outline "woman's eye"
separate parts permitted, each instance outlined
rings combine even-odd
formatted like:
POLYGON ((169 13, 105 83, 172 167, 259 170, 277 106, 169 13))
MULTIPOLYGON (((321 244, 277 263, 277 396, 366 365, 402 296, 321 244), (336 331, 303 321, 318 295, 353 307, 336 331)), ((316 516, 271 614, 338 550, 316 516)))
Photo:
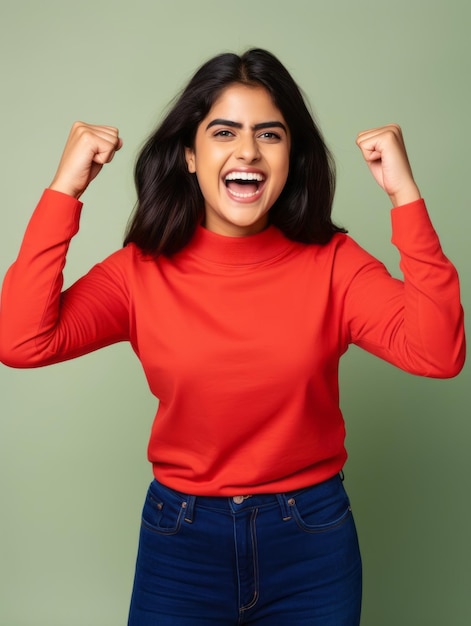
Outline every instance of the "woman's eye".
POLYGON ((280 140, 281 137, 280 136, 278 133, 270 131, 263 132, 260 136, 261 139, 276 140, 280 140))
POLYGON ((214 136, 217 137, 222 137, 224 138, 233 136, 233 133, 229 130, 223 129, 216 132, 215 132, 214 136))

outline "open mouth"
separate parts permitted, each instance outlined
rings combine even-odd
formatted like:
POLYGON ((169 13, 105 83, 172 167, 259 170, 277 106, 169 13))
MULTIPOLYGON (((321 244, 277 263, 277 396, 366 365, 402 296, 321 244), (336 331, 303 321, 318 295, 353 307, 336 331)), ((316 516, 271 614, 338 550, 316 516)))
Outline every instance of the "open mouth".
POLYGON ((232 196, 236 198, 246 199, 251 198, 257 195, 262 187, 265 180, 265 178, 261 173, 255 172, 231 172, 226 175, 224 180, 226 187, 232 196))

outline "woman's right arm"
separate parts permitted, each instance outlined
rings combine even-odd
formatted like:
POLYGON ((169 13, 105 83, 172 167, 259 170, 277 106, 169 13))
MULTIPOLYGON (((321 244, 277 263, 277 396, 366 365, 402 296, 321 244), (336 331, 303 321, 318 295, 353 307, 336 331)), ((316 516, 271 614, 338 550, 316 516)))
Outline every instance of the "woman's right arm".
POLYGON ((117 130, 110 127, 100 127, 77 123, 72 129, 53 183, 44 193, 28 225, 18 257, 7 273, 3 284, 0 308, 0 360, 11 367, 36 367, 72 358, 106 345, 128 338, 128 299, 126 286, 120 267, 124 251, 117 253, 105 262, 98 265, 66 291, 62 292, 62 273, 70 240, 77 231, 82 204, 78 199, 91 181, 122 145, 117 130))

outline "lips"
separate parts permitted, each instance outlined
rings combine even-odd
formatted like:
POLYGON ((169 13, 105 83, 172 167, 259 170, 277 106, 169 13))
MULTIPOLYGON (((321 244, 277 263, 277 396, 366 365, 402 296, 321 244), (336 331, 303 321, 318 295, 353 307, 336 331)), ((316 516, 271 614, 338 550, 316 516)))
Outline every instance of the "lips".
POLYGON ((251 201, 256 199, 260 194, 263 188, 265 180, 264 174, 258 171, 246 171, 232 170, 225 175, 224 182, 229 195, 236 200, 241 201, 251 201))

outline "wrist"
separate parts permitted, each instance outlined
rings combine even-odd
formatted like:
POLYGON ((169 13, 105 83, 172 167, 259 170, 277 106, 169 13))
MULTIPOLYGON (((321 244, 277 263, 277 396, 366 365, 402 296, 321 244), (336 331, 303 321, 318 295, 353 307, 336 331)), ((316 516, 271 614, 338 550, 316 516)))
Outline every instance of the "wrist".
POLYGON ((391 201, 394 208, 395 207, 405 205, 420 199, 421 195, 417 185, 414 184, 397 192, 390 194, 389 195, 391 201))
POLYGON ((78 200, 83 192, 79 192, 71 186, 61 182, 53 180, 51 184, 50 184, 48 188, 54 191, 57 191, 72 197, 78 200))

